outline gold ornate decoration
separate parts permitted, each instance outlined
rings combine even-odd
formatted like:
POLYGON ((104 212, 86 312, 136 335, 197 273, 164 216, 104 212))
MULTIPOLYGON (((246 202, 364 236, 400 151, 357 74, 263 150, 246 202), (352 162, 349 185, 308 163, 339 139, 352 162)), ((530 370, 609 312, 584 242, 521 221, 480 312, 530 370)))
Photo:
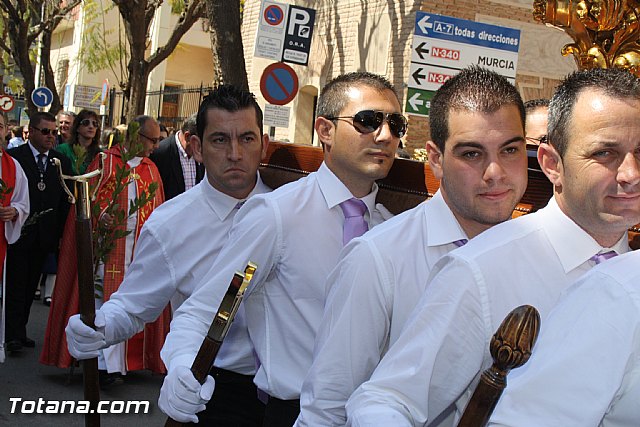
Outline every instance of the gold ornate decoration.
POLYGON ((627 70, 640 78, 640 24, 639 20, 640 12, 640 0, 534 0, 533 7, 533 17, 537 21, 564 31, 575 41, 564 46, 561 53, 565 56, 573 55, 579 69, 604 68, 619 68, 627 70))

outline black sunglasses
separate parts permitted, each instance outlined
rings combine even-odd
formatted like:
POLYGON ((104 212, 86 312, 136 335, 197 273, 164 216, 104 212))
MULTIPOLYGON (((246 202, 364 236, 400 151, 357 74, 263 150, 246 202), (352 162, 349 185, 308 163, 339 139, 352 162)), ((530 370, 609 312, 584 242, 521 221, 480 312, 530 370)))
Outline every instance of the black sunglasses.
POLYGON ((48 128, 44 128, 40 129, 34 126, 32 126, 30 127, 40 132, 41 134, 46 136, 50 134, 54 134, 55 135, 57 131, 57 128, 52 129, 48 128))
POLYGON ((364 110, 357 113, 353 116, 346 116, 324 117, 329 120, 346 119, 353 119, 352 125, 357 131, 363 134, 371 133, 377 130, 384 122, 386 120, 393 136, 400 138, 406 134, 407 128, 407 120, 401 113, 385 113, 381 111, 369 110, 364 110))
POLYGON ((97 128, 99 126, 99 122, 95 120, 86 119, 82 119, 84 120, 80 121, 80 125, 84 126, 88 126, 91 124, 95 127, 97 128))

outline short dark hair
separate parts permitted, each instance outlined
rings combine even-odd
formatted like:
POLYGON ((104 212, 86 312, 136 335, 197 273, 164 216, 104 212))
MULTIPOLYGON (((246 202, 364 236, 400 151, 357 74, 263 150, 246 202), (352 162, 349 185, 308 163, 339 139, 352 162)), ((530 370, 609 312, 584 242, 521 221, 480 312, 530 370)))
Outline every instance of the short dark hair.
POLYGON ((359 71, 340 75, 328 82, 323 88, 319 96, 317 106, 317 117, 332 117, 339 116, 346 106, 349 100, 347 93, 348 89, 355 86, 364 86, 373 88, 381 92, 388 90, 392 91, 398 100, 398 96, 394 87, 386 77, 369 72, 359 71))
POLYGON ((477 66, 469 66, 448 80, 439 88, 431 101, 429 118, 431 138, 441 152, 445 150, 445 143, 449 136, 448 119, 450 111, 465 111, 487 113, 492 113, 505 106, 512 105, 518 107, 523 130, 525 122, 525 111, 521 97, 517 89, 504 77, 490 70, 477 66))
POLYGON ((540 98, 536 99, 533 99, 525 102, 524 105, 526 114, 529 114, 536 109, 549 106, 550 100, 545 98, 540 98))
POLYGON ((181 127, 181 131, 184 133, 188 132, 193 135, 197 132, 197 113, 194 113, 184 120, 181 127))
POLYGON ((548 123, 548 131, 549 141, 554 147, 562 158, 566 152, 568 146, 570 134, 570 124, 574 107, 580 94, 587 89, 596 90, 612 98, 640 100, 640 80, 628 71, 613 68, 609 69, 595 69, 577 71, 568 75, 557 88, 550 101, 548 123))
POLYGON ((199 107, 196 120, 196 124, 197 134, 201 141, 203 141, 204 133, 207 123, 207 114, 208 110, 217 108, 230 112, 235 112, 252 107, 255 111, 256 117, 256 121, 261 132, 263 131, 263 113, 254 96, 251 92, 244 90, 232 85, 225 84, 219 86, 208 94, 203 100, 199 107))
POLYGON ((56 123, 56 119, 55 116, 48 112, 34 112, 30 117, 29 126, 38 128, 39 127, 41 122, 43 121, 52 122, 56 123))

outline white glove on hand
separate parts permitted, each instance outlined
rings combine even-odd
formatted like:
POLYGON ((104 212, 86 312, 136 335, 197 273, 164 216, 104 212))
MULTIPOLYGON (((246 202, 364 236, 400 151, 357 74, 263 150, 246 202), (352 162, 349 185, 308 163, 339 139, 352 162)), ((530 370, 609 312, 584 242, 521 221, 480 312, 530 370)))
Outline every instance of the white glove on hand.
POLYGON ((198 423, 198 417, 194 414, 205 410, 205 404, 211 399, 215 386, 215 382, 212 376, 207 376, 205 383, 201 385, 196 379, 190 369, 185 366, 178 366, 174 369, 169 371, 163 382, 158 401, 159 408, 167 415, 176 421, 184 423, 190 422, 194 423, 198 423))
POLYGON ((65 329, 67 340, 67 346, 70 354, 75 358, 79 360, 89 359, 98 357, 99 350, 107 347, 107 345, 103 331, 106 323, 104 315, 100 310, 96 311, 95 323, 97 330, 95 330, 85 324, 80 318, 79 314, 71 316, 65 329))

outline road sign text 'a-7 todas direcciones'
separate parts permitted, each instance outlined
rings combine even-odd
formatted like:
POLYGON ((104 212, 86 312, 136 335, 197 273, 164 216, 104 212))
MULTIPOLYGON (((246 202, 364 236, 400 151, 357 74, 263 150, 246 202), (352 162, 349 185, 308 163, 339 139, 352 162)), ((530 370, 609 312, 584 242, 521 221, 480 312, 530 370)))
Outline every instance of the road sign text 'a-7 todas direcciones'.
POLYGON ((409 88, 406 106, 407 114, 428 115, 432 95, 443 83, 463 69, 471 65, 478 65, 496 72, 515 83, 520 37, 520 30, 423 12, 417 12, 412 49, 410 70, 407 83, 409 88))

